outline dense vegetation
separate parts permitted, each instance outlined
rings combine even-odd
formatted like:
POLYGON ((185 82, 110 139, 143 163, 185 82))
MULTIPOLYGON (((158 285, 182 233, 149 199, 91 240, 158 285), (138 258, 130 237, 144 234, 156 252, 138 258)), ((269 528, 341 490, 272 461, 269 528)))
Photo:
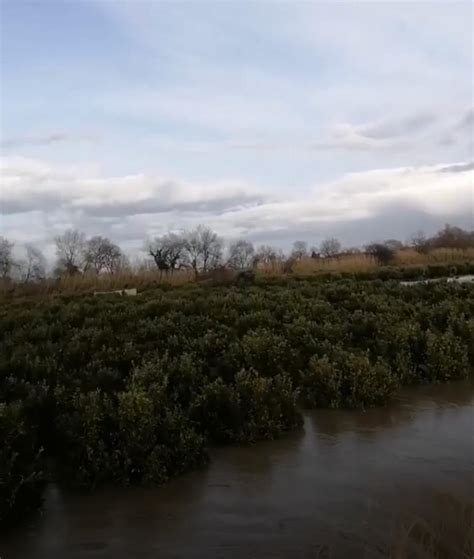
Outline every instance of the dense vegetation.
POLYGON ((207 461, 206 447, 211 443, 246 442, 275 437, 301 424, 299 406, 364 407, 385 403, 400 385, 444 381, 468 375, 474 363, 474 285, 441 282, 407 287, 390 280, 359 281, 342 279, 329 281, 275 281, 257 285, 230 285, 211 287, 189 284, 180 288, 152 289, 134 298, 78 296, 12 300, 3 304, 0 310, 0 472, 0 522, 17 519, 40 503, 43 484, 48 475, 74 486, 89 486, 105 481, 123 484, 158 483, 207 461))

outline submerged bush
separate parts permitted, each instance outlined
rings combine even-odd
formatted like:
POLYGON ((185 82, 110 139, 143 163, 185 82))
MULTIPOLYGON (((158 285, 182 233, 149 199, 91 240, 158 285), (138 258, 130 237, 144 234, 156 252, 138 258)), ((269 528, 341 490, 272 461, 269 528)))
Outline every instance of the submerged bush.
POLYGON ((305 405, 312 407, 329 407, 336 408, 340 407, 359 408, 376 405, 386 402, 393 393, 397 385, 396 380, 388 366, 379 358, 373 364, 367 355, 349 352, 339 349, 331 357, 325 356, 311 359, 308 370, 303 373, 301 379, 301 396, 305 405))
POLYGON ((367 274, 368 281, 333 279, 282 281, 208 288, 192 286, 166 291, 160 289, 129 298, 64 297, 44 300, 7 302, 0 309, 0 438, 0 476, 1 520, 17 517, 39 505, 43 478, 43 454, 69 485, 93 485, 105 481, 126 484, 158 483, 205 462, 207 444, 255 441, 278 436, 300 424, 301 418, 296 405, 297 395, 305 405, 361 408, 384 403, 399 385, 458 379, 468 374, 474 365, 474 286, 443 282, 402 287, 395 278, 427 273, 425 269, 396 270, 389 267, 376 274, 367 274))
POLYGON ((254 370, 242 370, 236 376, 236 390, 238 395, 241 421, 237 441, 253 441, 265 438, 274 438, 291 429, 301 424, 301 417, 297 409, 295 393, 290 379, 285 375, 280 374, 272 378, 265 378, 261 376, 254 370))
POLYGON ((428 331, 426 335, 426 370, 430 381, 444 381, 457 379, 466 377, 469 373, 470 368, 467 348, 458 337, 454 336, 451 329, 441 334, 428 331))
POLYGON ((120 456, 120 475, 125 483, 161 483, 173 476, 202 464, 205 460, 204 438, 193 429, 180 409, 169 405, 164 389, 155 385, 153 390, 147 390, 138 383, 132 383, 131 387, 125 392, 119 395, 118 418, 118 449, 120 456))
POLYGON ((189 422, 186 413, 170 398, 167 378, 160 367, 153 364, 148 364, 143 368, 135 371, 126 389, 112 397, 98 390, 82 394, 76 392, 70 402, 70 410, 63 415, 60 422, 62 437, 68 450, 59 457, 69 478, 75 470, 74 478, 77 483, 91 485, 108 479, 124 484, 161 483, 170 477, 203 463, 206 459, 203 436, 198 434, 189 422))
POLYGON ((295 394, 290 379, 283 375, 278 375, 273 378, 262 377, 254 370, 241 370, 236 376, 234 385, 225 385, 221 378, 206 386, 196 400, 191 413, 192 418, 200 424, 212 442, 251 442, 266 438, 273 438, 301 424, 301 417, 297 408, 295 394))
POLYGON ((19 401, 10 404, 0 403, 0 524, 15 521, 39 506, 44 482, 42 455, 42 449, 37 439, 37 434, 32 425, 27 424, 23 406, 19 401))

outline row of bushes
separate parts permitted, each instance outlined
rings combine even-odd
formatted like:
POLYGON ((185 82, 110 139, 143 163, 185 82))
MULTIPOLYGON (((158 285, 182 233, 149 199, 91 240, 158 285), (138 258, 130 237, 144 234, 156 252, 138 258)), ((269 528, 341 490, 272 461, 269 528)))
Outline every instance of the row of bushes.
POLYGON ((474 363, 474 285, 441 282, 407 288, 391 281, 360 282, 345 280, 335 282, 296 281, 284 284, 205 288, 191 284, 178 289, 149 291, 135 298, 103 297, 64 297, 33 301, 12 301, 0 308, 0 437, 5 443, 0 451, 0 521, 16 519, 39 504, 45 476, 52 475, 70 485, 92 485, 107 481, 122 484, 159 483, 206 462, 209 443, 247 442, 276 437, 301 424, 300 406, 361 408, 385 403, 400 385, 450 380, 467 376, 474 363))

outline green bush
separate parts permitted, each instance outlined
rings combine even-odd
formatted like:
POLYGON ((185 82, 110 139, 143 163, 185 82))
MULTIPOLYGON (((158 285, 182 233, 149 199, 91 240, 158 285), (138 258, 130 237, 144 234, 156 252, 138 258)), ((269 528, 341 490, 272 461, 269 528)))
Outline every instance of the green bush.
POLYGON ((236 376, 236 389, 238 396, 241 423, 236 441, 252 441, 269 438, 274 438, 291 429, 301 424, 302 420, 297 408, 296 397, 291 381, 287 376, 281 374, 271 378, 262 377, 254 370, 242 370, 236 376))
POLYGON ((37 434, 33 426, 27 424, 23 406, 19 401, 10 404, 0 403, 0 525, 15 521, 36 508, 40 505, 42 492, 45 480, 43 472, 42 449, 37 438, 37 434))
POLYGON ((192 286, 167 290, 151 290, 134 298, 60 297, 30 301, 12 300, 0 306, 0 435, 6 443, 0 451, 0 475, 1 519, 17 518, 40 503, 44 463, 53 464, 53 471, 70 485, 92 485, 104 482, 127 484, 159 483, 206 461, 206 446, 211 443, 249 442, 278 436, 302 422, 296 404, 297 394, 307 407, 365 407, 384 403, 398 386, 462 378, 474 367, 474 285, 443 282, 402 286, 396 278, 413 279, 447 270, 419 268, 387 269, 353 275, 358 280, 344 277, 290 280, 261 280, 252 286, 232 285, 211 288, 192 286))
POLYGON ((272 378, 261 377, 255 370, 242 370, 235 376, 235 384, 231 386, 225 385, 222 379, 218 379, 205 387, 195 402, 190 416, 199 424, 213 442, 251 442, 266 438, 273 438, 301 424, 301 417, 297 409, 295 393, 290 380, 283 375, 278 375, 272 378))
POLYGON ((190 409, 190 417, 206 435, 212 442, 228 442, 235 440, 241 426, 241 413, 239 403, 239 398, 235 387, 225 384, 221 377, 203 386, 190 409))
POLYGON ((206 456, 203 437, 196 432, 181 409, 169 400, 166 378, 159 372, 156 379, 150 382, 148 365, 145 376, 142 370, 137 371, 126 390, 118 394, 116 399, 97 391, 73 395, 70 405, 70 411, 61 418, 60 427, 67 452, 60 455, 59 460, 68 478, 73 478, 77 485, 93 485, 108 480, 124 484, 161 483, 170 477, 205 462, 206 456))
POLYGON ((426 369, 428 377, 430 381, 444 381, 457 379, 467 377, 470 370, 468 350, 465 344, 449 330, 443 333, 436 333, 428 331, 426 335, 426 369))
POLYGON ((381 404, 387 401, 394 391, 397 385, 396 380, 389 367, 380 358, 372 364, 367 355, 353 353, 338 349, 332 356, 316 357, 311 360, 307 371, 302 375, 301 384, 301 397, 305 405, 312 407, 337 407, 361 408, 381 404))

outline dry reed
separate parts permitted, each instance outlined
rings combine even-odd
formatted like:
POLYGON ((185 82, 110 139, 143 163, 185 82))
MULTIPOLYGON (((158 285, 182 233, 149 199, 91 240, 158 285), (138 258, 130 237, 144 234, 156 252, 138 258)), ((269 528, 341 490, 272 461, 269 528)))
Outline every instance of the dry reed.
MULTIPOLYGON (((181 270, 165 274, 153 269, 136 271, 130 270, 113 274, 64 276, 58 279, 47 279, 41 282, 26 284, 18 284, 6 282, 0 283, 0 295, 49 295, 59 293, 70 294, 120 290, 127 288, 136 288, 140 291, 161 285, 178 286, 195 281, 195 276, 192 270, 181 270)), ((278 278, 290 273, 296 276, 314 276, 326 273, 352 273, 376 271, 380 266, 373 256, 362 253, 337 256, 333 258, 304 258, 290 263, 280 260, 258 266, 256 270, 257 276, 264 278, 278 278)), ((426 254, 421 254, 411 249, 404 249, 396 253, 392 266, 422 266, 432 264, 455 264, 474 260, 474 248, 462 249, 438 248, 426 254)), ((204 275, 197 280, 204 282, 212 280, 211 275, 217 281, 222 278, 222 269, 204 275)))

